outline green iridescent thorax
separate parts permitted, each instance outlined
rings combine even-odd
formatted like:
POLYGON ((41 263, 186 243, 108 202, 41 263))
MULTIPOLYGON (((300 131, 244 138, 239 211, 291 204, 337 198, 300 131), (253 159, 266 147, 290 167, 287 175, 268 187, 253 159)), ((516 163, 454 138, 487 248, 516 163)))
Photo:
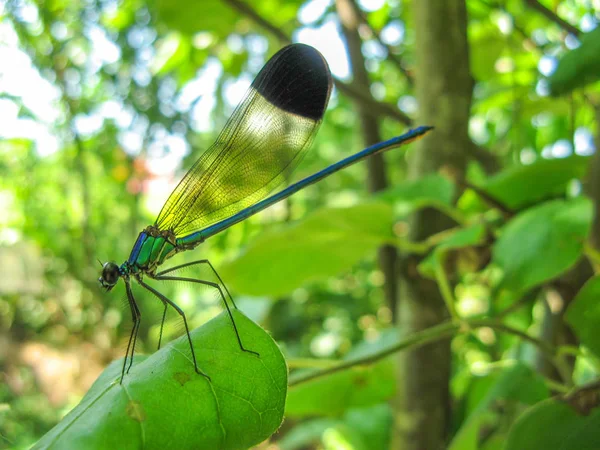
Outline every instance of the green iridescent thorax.
POLYGON ((175 236, 171 232, 158 230, 155 226, 149 226, 143 231, 139 235, 128 260, 129 265, 134 268, 146 272, 152 272, 167 259, 181 250, 177 248, 175 236))

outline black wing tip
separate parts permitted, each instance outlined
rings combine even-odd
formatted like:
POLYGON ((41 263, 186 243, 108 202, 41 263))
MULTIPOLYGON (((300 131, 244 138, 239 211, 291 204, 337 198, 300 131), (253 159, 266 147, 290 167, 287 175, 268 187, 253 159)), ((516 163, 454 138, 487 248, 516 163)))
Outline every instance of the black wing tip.
POLYGON ((252 87, 271 103, 285 111, 317 121, 321 120, 327 106, 332 86, 332 80, 328 64, 319 51, 309 45, 297 43, 286 46, 278 51, 265 65, 252 83, 252 87))

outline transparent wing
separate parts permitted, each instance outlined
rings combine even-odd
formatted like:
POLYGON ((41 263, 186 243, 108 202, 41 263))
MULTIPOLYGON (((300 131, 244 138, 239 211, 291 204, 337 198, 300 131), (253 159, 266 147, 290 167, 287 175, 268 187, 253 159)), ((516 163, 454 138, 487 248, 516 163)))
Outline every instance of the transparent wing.
POLYGON ((310 145, 322 119, 331 92, 331 77, 327 64, 318 51, 311 47, 301 44, 293 44, 281 50, 269 60, 257 76, 243 100, 235 110, 214 144, 197 160, 172 193, 163 207, 156 221, 156 226, 163 230, 170 229, 179 237, 192 233, 233 215, 266 197, 272 190, 284 181, 289 173, 295 168, 310 145))

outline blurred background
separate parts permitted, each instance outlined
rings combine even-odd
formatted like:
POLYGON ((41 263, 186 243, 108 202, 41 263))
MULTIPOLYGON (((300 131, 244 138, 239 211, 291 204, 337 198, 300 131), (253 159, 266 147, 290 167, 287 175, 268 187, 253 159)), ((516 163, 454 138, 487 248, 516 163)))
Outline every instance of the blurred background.
MULTIPOLYGON (((297 259, 292 249, 267 252, 270 237, 284 243, 289 227, 328 208, 335 210, 363 205, 367 214, 375 193, 427 172, 452 172, 448 160, 461 157, 460 171, 472 180, 481 180, 503 168, 594 152, 594 93, 551 98, 546 78, 555 70, 559 56, 579 45, 578 36, 597 27, 600 5, 597 0, 497 1, 448 1, 447 41, 434 18, 406 0, 200 0, 44 0, 7 0, 0 9, 0 448, 28 448, 75 406, 106 365, 123 355, 132 324, 122 285, 106 294, 97 283, 102 261, 124 262, 140 230, 153 222, 167 196, 201 152, 210 145, 266 60, 289 41, 311 44, 324 54, 337 81, 323 124, 311 150, 290 181, 298 180, 370 144, 405 132, 411 124, 440 126, 443 139, 459 138, 459 153, 426 168, 410 162, 416 150, 394 151, 341 172, 213 238, 195 250, 177 256, 173 264, 207 257, 221 273, 241 309, 270 332, 294 367, 294 361, 341 359, 358 346, 381 340, 396 324, 400 259, 397 247, 343 235, 345 253, 333 263, 325 257, 341 249, 320 244, 311 257, 297 259), (456 61, 440 64, 441 70, 454 65, 459 82, 436 79, 416 67, 420 58, 435 67, 436 56, 422 53, 436 44, 456 61), (425 114, 418 102, 428 90, 445 101, 426 103, 425 114), (431 123, 431 110, 463 120, 431 123)), ((389 448, 395 406, 383 399, 339 411, 291 411, 281 431, 263 448, 389 448)), ((456 433, 469 408, 468 387, 482 363, 491 362, 514 343, 494 341, 484 334, 453 346, 452 394, 459 413, 441 427, 456 433)), ((192 326, 199 326, 222 310, 219 297, 210 290, 179 284, 160 289, 186 311, 192 326)), ((135 291, 143 314, 138 344, 140 353, 156 350, 162 305, 140 289, 135 291)), ((456 291, 463 313, 488 311, 491 288, 476 277, 467 278, 456 291)), ((419 205, 396 209, 393 236, 407 237, 407 215, 419 205)), ((183 331, 175 316, 168 315, 166 338, 171 339, 183 331)), ((534 302, 521 317, 527 327, 536 321, 534 302)), ((440 197, 458 197, 442 187, 440 197)), ((304 222, 308 234, 319 226, 304 222)))

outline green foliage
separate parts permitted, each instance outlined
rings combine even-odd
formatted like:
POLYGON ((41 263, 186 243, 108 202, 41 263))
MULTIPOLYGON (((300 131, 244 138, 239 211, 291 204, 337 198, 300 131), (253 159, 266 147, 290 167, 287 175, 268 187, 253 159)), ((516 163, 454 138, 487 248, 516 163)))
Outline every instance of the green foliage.
POLYGON ((237 291, 253 295, 281 295, 301 286, 308 281, 321 277, 332 276, 350 268, 368 253, 384 243, 395 241, 391 231, 392 219, 392 209, 389 205, 380 203, 368 203, 345 209, 321 209, 304 220, 277 230, 264 233, 250 244, 241 255, 220 269, 223 275, 237 291), (322 252, 327 248, 335 248, 336 252, 322 252))
POLYGON ((122 361, 114 361, 97 380, 80 403, 58 425, 42 438, 34 448, 88 449, 129 448, 158 449, 173 447, 180 449, 213 448, 226 449, 245 449, 262 441, 275 432, 282 422, 287 386, 287 367, 277 345, 262 329, 238 312, 234 312, 237 326, 246 347, 260 353, 259 357, 241 350, 235 337, 228 315, 224 313, 191 333, 199 367, 210 379, 196 373, 191 360, 187 338, 183 336, 168 346, 148 357, 136 357, 132 368, 119 385, 122 361))
POLYGON ((481 22, 472 26, 470 31, 474 38, 472 42, 477 44, 471 47, 471 52, 470 56, 472 73, 477 80, 488 80, 494 77, 496 73, 494 66, 497 60, 501 55, 506 46, 506 43, 497 27, 493 24, 489 22, 481 22))
MULTIPOLYGON (((157 0, 156 5, 157 18, 171 28, 188 34, 192 34, 202 31, 209 31, 219 37, 227 37, 235 27, 236 22, 240 20, 239 13, 225 2, 217 0, 206 0, 199 2, 190 2, 183 0, 157 0)), ((303 3, 298 0, 287 1, 282 4, 274 0, 267 0, 254 5, 261 14, 265 14, 276 19, 276 24, 280 25, 294 19, 297 13, 297 8, 303 3)))
POLYGON ((600 320, 600 289, 600 278, 596 276, 588 281, 582 288, 569 306, 565 317, 567 322, 576 334, 582 345, 584 345, 598 357, 600 357, 600 331, 597 325, 600 320))
POLYGON ((534 406, 525 412, 517 421, 511 430, 505 445, 505 450, 531 450, 543 448, 550 450, 568 450, 572 449, 593 450, 597 448, 600 441, 600 407, 588 412, 577 411, 575 407, 565 402, 553 399, 549 399, 534 406))
POLYGON ((402 214, 406 214, 420 208, 429 206, 442 208, 451 206, 452 201, 454 197, 455 187, 453 183, 448 179, 438 174, 431 174, 415 180, 405 181, 398 183, 382 192, 377 194, 378 198, 394 203, 395 209, 402 214))
MULTIPOLYGON (((389 357, 377 363, 363 367, 359 366, 353 367, 332 374, 327 377, 310 380, 291 387, 286 407, 286 416, 299 418, 317 415, 330 416, 339 416, 349 409, 359 407, 369 407, 391 398, 395 392, 395 382, 396 374, 393 361, 389 357)), ((378 350, 390 345, 395 341, 395 333, 387 333, 374 343, 362 343, 358 345, 345 357, 345 361, 350 362, 356 358, 374 353, 378 350)), ((297 376, 302 377, 303 373, 299 372, 297 376)))
POLYGON ((293 450, 305 448, 318 442, 322 442, 325 448, 331 449, 342 448, 350 446, 357 450, 385 450, 389 448, 390 440, 389 435, 392 423, 392 410, 387 404, 380 404, 371 407, 350 409, 341 417, 336 419, 328 418, 309 419, 295 427, 292 431, 280 441, 279 445, 284 450, 293 450))
POLYGON ((286 416, 301 418, 317 415, 326 416, 337 416, 353 407, 370 406, 391 398, 395 392, 395 374, 393 360, 389 359, 366 367, 353 367, 321 379, 317 379, 303 383, 291 389, 289 395, 286 410, 286 416))
POLYGON ((485 226, 481 224, 463 228, 451 234, 439 244, 435 248, 418 266, 419 270, 422 274, 431 278, 435 278, 438 271, 442 268, 446 254, 450 250, 476 246, 484 243, 487 233, 485 226))
POLYGON ((479 446, 479 435, 481 428, 496 421, 499 414, 495 410, 498 404, 504 402, 510 402, 516 404, 533 404, 547 398, 549 393, 541 377, 525 366, 520 364, 516 364, 499 370, 489 375, 490 383, 472 408, 462 426, 456 434, 448 450, 477 450, 479 446))
POLYGON ((183 2, 164 0, 156 1, 157 16, 169 27, 180 31, 187 34, 193 34, 197 32, 209 30, 219 36, 228 36, 232 25, 238 18, 237 14, 232 9, 222 2, 214 0, 209 0, 198 2, 183 2))
POLYGON ((485 191, 508 208, 516 210, 553 197, 564 195, 569 182, 581 178, 586 174, 590 158, 577 156, 561 159, 540 160, 530 165, 513 167, 503 171, 488 180, 484 187, 485 191))
MULTIPOLYGON (((185 283, 163 283, 159 290, 179 304, 193 326, 200 367, 212 376, 213 387, 192 369, 184 339, 155 352, 163 306, 150 293, 134 291, 143 314, 136 351, 151 354, 138 358, 123 386, 119 385, 120 363, 104 366, 124 353, 131 326, 122 286, 107 294, 98 288, 98 260, 125 261, 140 230, 153 222, 169 190, 215 138, 245 86, 282 43, 269 29, 235 6, 239 1, 127 0, 116 2, 7 2, 3 11, 0 49, 8 62, 0 71, 0 267, 0 448, 28 449, 43 436, 40 446, 86 448, 125 447, 162 448, 247 448, 266 439, 282 449, 387 449, 397 421, 418 421, 418 417, 398 415, 393 398, 404 375, 394 369, 395 354, 378 359, 401 335, 411 343, 401 351, 448 338, 452 352, 450 449, 455 450, 598 449, 598 402, 595 390, 580 383, 596 383, 600 375, 598 251, 594 249, 593 139, 598 130, 597 97, 599 29, 584 33, 578 49, 560 26, 520 0, 467 3, 470 71, 474 81, 469 134, 476 145, 464 151, 469 160, 465 181, 448 166, 438 173, 416 174, 411 163, 420 144, 384 154, 387 189, 368 196, 366 165, 358 165, 333 175, 272 209, 209 239, 202 247, 173 257, 173 264, 209 258, 244 312, 272 334, 273 340, 241 315, 236 316, 242 339, 261 359, 240 352, 226 316, 202 326, 222 309, 217 291, 185 283), (395 298, 401 307, 406 278, 426 275, 428 289, 442 291, 452 321, 413 335, 404 328, 406 312, 388 299, 393 280, 400 286, 395 298), (417 243, 410 240, 416 210, 442 212, 449 229, 417 243), (379 264, 381 244, 396 246, 398 280, 387 279, 379 264), (276 346, 280 346, 292 370, 285 423, 276 435, 284 409, 286 367, 276 346), (547 62, 560 57, 556 73, 546 78, 547 62), (544 96, 545 82, 560 98, 544 96), (349 365, 343 371, 327 372, 338 363, 349 365), (295 385, 307 374, 315 378, 295 385)), ((382 110, 400 108, 418 126, 415 85, 428 89, 414 69, 418 59, 412 1, 357 2, 371 28, 385 39, 386 48, 361 24, 360 37, 374 97, 387 103, 382 110)), ((364 140, 356 100, 340 89, 335 92, 313 147, 290 181, 306 176, 360 149, 364 140)), ((339 22, 335 2, 263 0, 242 2, 264 20, 292 39, 335 45, 339 36, 315 34, 339 22)), ((587 0, 543 4, 574 24, 589 24, 592 16, 587 0)), ((402 133, 407 125, 380 115, 379 128, 384 139, 402 133)), ((182 334, 180 317, 170 310, 163 339, 182 334)), ((345 53, 343 42, 325 57, 342 74, 336 57, 345 53)), ((183 272, 218 282, 210 271, 191 269, 183 272)), ((456 96, 450 83, 440 103, 456 96)), ((435 128, 453 136, 441 122, 435 128)), ((419 313, 428 314, 426 298, 419 313)))
POLYGON ((556 96, 567 94, 576 89, 600 80, 600 28, 597 28, 592 31, 583 35, 581 39, 581 45, 565 54, 560 60, 556 69, 548 80, 551 93, 556 96))
POLYGON ((493 260, 504 272, 502 287, 521 293, 559 275, 575 264, 581 256, 585 240, 589 232, 593 215, 593 208, 590 201, 582 198, 567 201, 559 200, 550 201, 529 209, 515 217, 502 231, 493 251, 493 260))

